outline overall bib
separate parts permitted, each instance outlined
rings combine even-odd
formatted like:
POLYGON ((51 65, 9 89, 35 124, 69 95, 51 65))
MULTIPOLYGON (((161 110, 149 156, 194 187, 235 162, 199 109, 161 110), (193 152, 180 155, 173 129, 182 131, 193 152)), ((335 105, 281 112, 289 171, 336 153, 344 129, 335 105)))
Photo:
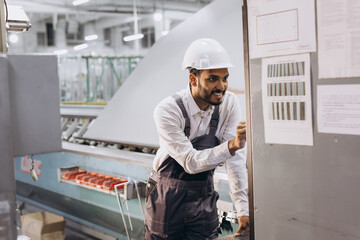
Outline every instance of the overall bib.
MULTIPOLYGON (((219 224, 216 203, 219 197, 218 193, 214 189, 213 178, 214 170, 207 171, 195 174, 189 174, 185 172, 182 166, 178 164, 176 160, 169 156, 161 165, 157 171, 153 171, 148 183, 146 190, 146 194, 145 235, 145 240, 166 239, 175 239, 182 240, 187 239, 191 240, 196 239, 213 239, 217 237, 217 229, 219 224)), ((195 138, 192 142, 193 147, 198 150, 201 150, 214 147, 220 144, 220 142, 215 135, 218 125, 219 111, 219 107, 216 105, 210 121, 210 130, 208 134, 195 138)), ((180 108, 185 119, 185 126, 184 133, 188 138, 190 134, 190 121, 180 96, 174 95, 176 102, 180 108)))

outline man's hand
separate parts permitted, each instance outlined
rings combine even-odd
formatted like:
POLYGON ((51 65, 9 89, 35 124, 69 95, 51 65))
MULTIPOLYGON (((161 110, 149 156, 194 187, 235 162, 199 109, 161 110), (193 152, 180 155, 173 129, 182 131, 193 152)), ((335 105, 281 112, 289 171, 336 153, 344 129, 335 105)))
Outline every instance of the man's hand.
POLYGON ((231 155, 234 156, 236 151, 244 147, 245 146, 246 136, 246 122, 243 121, 238 123, 236 130, 236 137, 229 141, 228 146, 229 150, 231 155))
POLYGON ((250 230, 250 228, 249 217, 247 216, 242 216, 238 217, 238 219, 239 227, 236 233, 235 232, 235 236, 240 236, 244 230, 245 231, 250 230))

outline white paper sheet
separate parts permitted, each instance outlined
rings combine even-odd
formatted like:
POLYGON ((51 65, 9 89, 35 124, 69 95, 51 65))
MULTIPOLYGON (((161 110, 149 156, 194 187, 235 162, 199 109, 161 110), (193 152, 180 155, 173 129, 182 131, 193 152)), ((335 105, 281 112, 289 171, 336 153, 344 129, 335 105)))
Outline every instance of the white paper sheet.
POLYGON ((263 110, 265 133, 265 143, 301 145, 313 146, 312 111, 311 97, 310 64, 310 54, 299 54, 280 57, 264 58, 262 61, 262 84, 263 110))
POLYGON ((360 76, 360 0, 317 0, 318 23, 319 67, 319 78, 336 78, 355 77, 360 76))
POLYGON ((250 58, 257 58, 300 53, 316 51, 315 17, 314 0, 249 0, 248 3, 249 25, 249 38, 250 58))
POLYGON ((317 85, 317 123, 319 132, 328 133, 348 134, 355 135, 360 135, 360 84, 351 84, 347 85, 317 85))

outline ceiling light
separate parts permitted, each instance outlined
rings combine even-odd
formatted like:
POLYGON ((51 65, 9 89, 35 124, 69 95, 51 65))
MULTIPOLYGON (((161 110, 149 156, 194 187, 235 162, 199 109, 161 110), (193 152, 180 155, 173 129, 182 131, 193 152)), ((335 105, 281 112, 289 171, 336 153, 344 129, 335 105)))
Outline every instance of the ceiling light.
POLYGON ((170 32, 165 30, 161 32, 162 35, 166 35, 170 32))
POLYGON ((19 39, 19 37, 15 34, 11 34, 9 37, 9 41, 12 43, 17 43, 19 39))
POLYGON ((83 4, 89 2, 89 0, 76 0, 74 1, 73 2, 74 7, 75 6, 83 4))
POLYGON ((88 44, 81 44, 76 46, 75 46, 72 48, 76 51, 84 49, 88 47, 88 44))
POLYGON ((85 40, 88 41, 95 40, 99 37, 95 34, 93 35, 91 35, 85 36, 85 40))
POLYGON ((127 41, 131 41, 141 39, 145 36, 142 34, 136 34, 134 35, 130 35, 123 38, 123 40, 127 42, 127 41))
POLYGON ((64 49, 60 50, 57 50, 53 52, 54 54, 58 55, 62 55, 68 53, 68 50, 64 49))
POLYGON ((162 19, 162 14, 158 12, 156 12, 155 14, 154 12, 153 19, 156 21, 161 21, 162 19))

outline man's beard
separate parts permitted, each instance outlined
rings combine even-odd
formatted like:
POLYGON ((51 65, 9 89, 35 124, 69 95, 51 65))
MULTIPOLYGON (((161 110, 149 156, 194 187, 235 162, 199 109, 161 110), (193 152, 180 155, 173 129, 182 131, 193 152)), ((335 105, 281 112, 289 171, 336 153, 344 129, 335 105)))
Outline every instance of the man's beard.
POLYGON ((223 91, 217 90, 212 91, 210 94, 207 93, 201 85, 200 83, 198 86, 198 96, 204 101, 212 105, 216 106, 221 104, 223 100, 224 95, 225 97, 226 90, 223 91), (211 101, 211 96, 215 93, 223 93, 222 98, 218 101, 220 102, 215 102, 211 101))

